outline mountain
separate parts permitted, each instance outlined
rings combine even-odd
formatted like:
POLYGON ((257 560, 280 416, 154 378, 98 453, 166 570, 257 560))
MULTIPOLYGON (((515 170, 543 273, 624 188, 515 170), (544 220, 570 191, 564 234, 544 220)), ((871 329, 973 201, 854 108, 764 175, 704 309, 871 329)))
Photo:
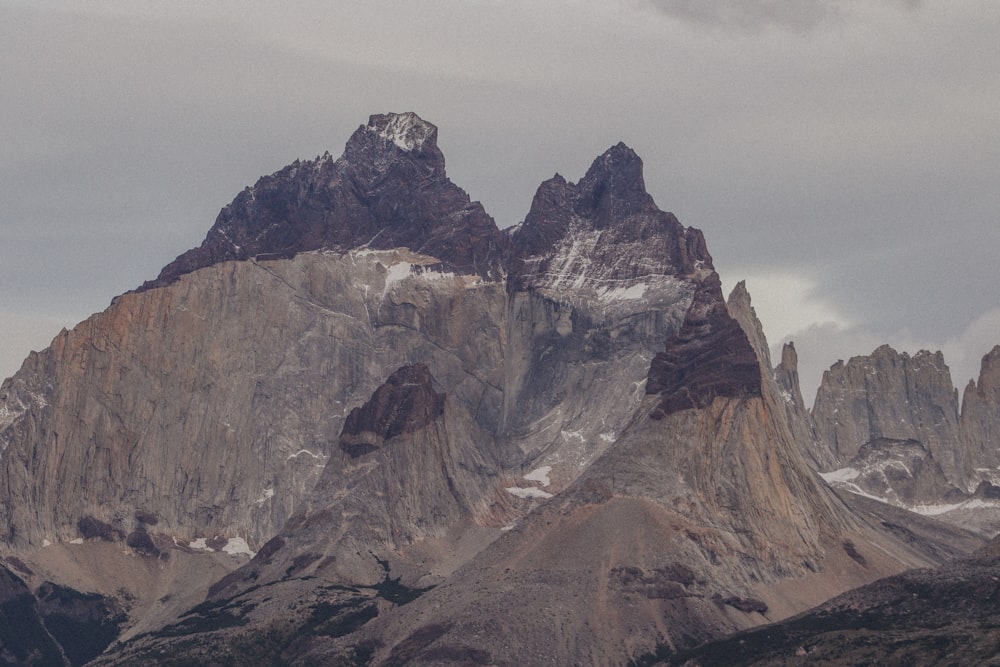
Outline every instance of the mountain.
POLYGON ((1000 348, 984 356, 979 383, 969 382, 959 411, 958 396, 942 354, 922 351, 912 356, 882 345, 871 354, 836 363, 823 377, 811 415, 821 442, 828 446, 832 456, 817 460, 817 468, 824 471, 824 478, 836 486, 925 513, 993 537, 1000 527, 1000 451, 993 443, 993 433, 1000 411, 995 381, 1000 367, 1000 348))
MULTIPOLYGON (((644 187, 641 158, 622 143, 601 154, 576 184, 557 175, 540 185, 523 224, 504 232, 446 176, 435 127, 412 114, 374 115, 349 138, 343 156, 296 163, 260 180, 224 208, 202 244, 179 257, 152 280, 56 339, 0 388, 0 553, 35 602, 13 583, 14 598, 36 606, 46 581, 87 592, 126 616, 121 633, 95 664, 289 663, 350 664, 615 664, 662 649, 679 650, 805 610, 843 591, 910 567, 932 566, 969 553, 982 539, 878 503, 866 506, 829 488, 810 466, 821 458, 823 431, 801 404, 791 351, 774 370, 745 285, 725 299, 702 233, 658 208, 644 187)), ((954 422, 922 424, 917 436, 938 435, 933 456, 944 456, 944 435, 960 430, 954 422)), ((978 434, 988 428, 992 374, 987 374, 981 419, 968 427, 978 434)))

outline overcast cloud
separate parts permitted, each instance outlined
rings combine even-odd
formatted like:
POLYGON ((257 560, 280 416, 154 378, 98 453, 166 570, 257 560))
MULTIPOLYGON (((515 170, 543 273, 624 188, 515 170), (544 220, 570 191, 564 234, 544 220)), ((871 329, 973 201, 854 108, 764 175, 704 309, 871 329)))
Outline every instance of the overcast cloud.
POLYGON ((137 286, 183 250, 199 244, 217 214, 244 186, 298 158, 341 152, 350 133, 372 113, 412 110, 438 126, 450 176, 506 227, 523 219, 537 185, 557 171, 575 181, 599 153, 622 139, 643 157, 648 188, 660 206, 703 231, 725 285, 745 278, 772 345, 795 339, 809 402, 823 367, 886 342, 912 353, 923 347, 943 350, 959 387, 978 371, 979 358, 1000 340, 1000 294, 996 287, 1000 200, 1000 4, 992 0, 773 1, 591 0, 453 0, 286 3, 98 0, 91 2, 0 2, 0 295, 0 377, 11 374, 30 350, 44 348, 58 331, 106 307, 114 295, 137 286))

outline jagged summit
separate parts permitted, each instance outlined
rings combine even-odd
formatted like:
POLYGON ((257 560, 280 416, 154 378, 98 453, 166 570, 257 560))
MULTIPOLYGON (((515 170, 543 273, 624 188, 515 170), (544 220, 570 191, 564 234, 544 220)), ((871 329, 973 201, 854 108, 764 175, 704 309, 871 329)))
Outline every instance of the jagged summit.
POLYGON ((404 151, 423 150, 425 142, 431 148, 436 149, 437 127, 423 120, 412 111, 399 114, 391 113, 370 116, 366 130, 375 134, 380 138, 393 144, 404 151))
POLYGON ((230 204, 223 208, 202 244, 169 263, 155 280, 144 282, 139 291, 167 285, 188 273, 223 261, 286 258, 301 252, 327 250, 341 252, 355 248, 389 249, 403 247, 438 259, 443 270, 495 280, 502 278, 507 239, 482 207, 446 177, 444 157, 436 144, 437 128, 413 113, 372 115, 367 125, 360 126, 347 142, 343 155, 335 161, 327 154, 311 161, 296 161, 241 192, 230 204))
POLYGON ((539 187, 524 222, 513 234, 508 283, 513 291, 540 288, 559 290, 586 288, 600 292, 613 286, 624 289, 657 277, 690 275, 700 269, 712 269, 712 262, 700 230, 684 227, 673 214, 660 210, 646 191, 642 171, 642 161, 631 148, 620 142, 598 157, 578 183, 569 183, 558 173, 539 187))
POLYGON ((594 217, 595 228, 602 228, 616 221, 646 210, 656 209, 652 197, 646 192, 643 174, 643 164, 641 159, 630 147, 620 142, 606 151, 594 161, 585 175, 577 184, 578 195, 575 199, 575 212, 582 217, 594 217))

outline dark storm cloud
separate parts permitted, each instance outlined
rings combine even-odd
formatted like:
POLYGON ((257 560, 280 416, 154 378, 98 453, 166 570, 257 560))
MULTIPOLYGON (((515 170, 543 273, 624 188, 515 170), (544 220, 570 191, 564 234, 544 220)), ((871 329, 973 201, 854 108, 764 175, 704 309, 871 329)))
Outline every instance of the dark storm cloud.
MULTIPOLYGON (((854 6, 860 2, 878 2, 878 0, 651 0, 655 7, 671 17, 704 25, 743 30, 757 30, 767 27, 779 27, 805 32, 825 22, 844 20, 854 6)), ((921 0, 882 0, 882 4, 912 9, 919 7, 921 0)))

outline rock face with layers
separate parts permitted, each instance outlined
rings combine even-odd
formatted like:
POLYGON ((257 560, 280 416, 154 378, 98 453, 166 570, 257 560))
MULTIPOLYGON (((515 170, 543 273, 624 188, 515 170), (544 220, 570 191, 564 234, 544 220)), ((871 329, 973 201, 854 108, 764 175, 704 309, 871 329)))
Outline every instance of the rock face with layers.
POLYGON ((241 538, 254 550, 277 532, 320 477, 349 410, 363 401, 393 370, 407 363, 428 362, 445 390, 491 430, 501 415, 506 294, 501 271, 506 240, 489 217, 446 177, 434 127, 411 114, 375 116, 351 136, 342 158, 291 165, 240 194, 222 213, 203 244, 165 268, 160 278, 58 337, 0 388, 0 540, 21 548, 100 535, 126 537, 142 528, 158 548, 201 538, 241 538), (136 511, 156 518, 153 526, 135 519, 136 511))
POLYGON ((655 420, 685 409, 708 407, 717 398, 735 398, 761 396, 760 363, 743 328, 728 312, 721 291, 721 284, 717 275, 713 273, 701 282, 679 331, 667 342, 666 350, 657 354, 652 360, 646 385, 646 393, 660 395, 660 403, 651 415, 655 420))

